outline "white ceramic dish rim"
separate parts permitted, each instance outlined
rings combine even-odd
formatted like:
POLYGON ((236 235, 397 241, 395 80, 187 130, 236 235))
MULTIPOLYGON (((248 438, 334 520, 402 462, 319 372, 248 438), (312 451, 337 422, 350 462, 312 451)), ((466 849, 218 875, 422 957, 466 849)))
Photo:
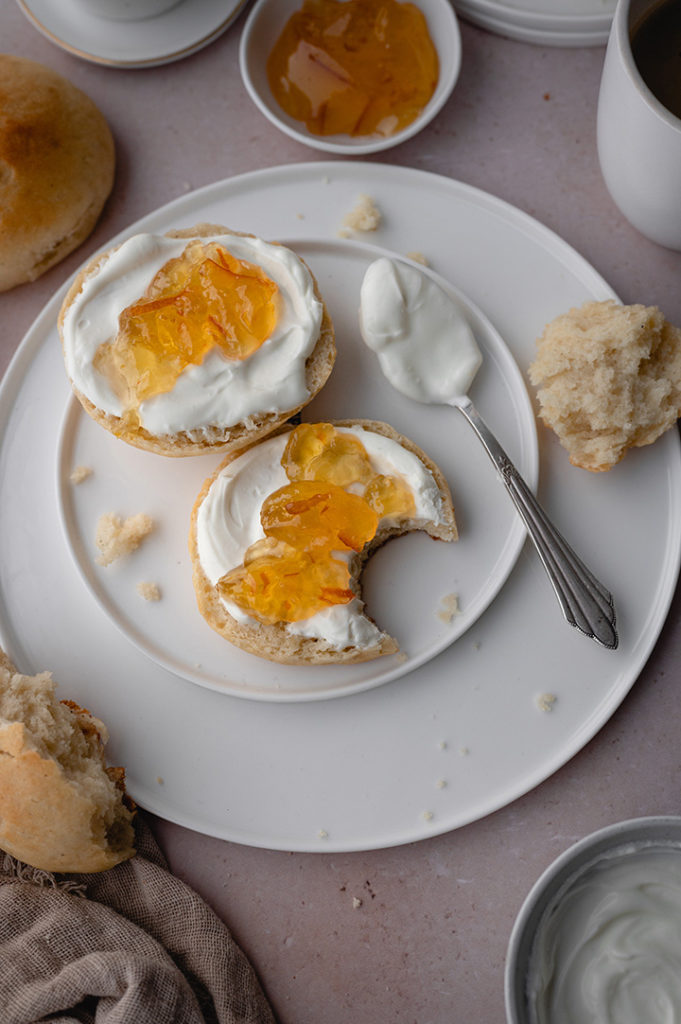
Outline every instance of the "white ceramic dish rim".
MULTIPOLYGON (((193 54, 217 40, 237 18, 249 0, 229 0, 231 8, 226 10, 225 5, 214 0, 215 15, 210 18, 210 28, 207 20, 197 35, 195 28, 185 45, 170 50, 161 43, 163 26, 185 16, 191 0, 183 0, 159 15, 137 21, 118 21, 91 14, 85 9, 77 11, 77 17, 89 25, 99 28, 103 23, 109 31, 103 34, 101 51, 95 52, 84 48, 78 41, 78 35, 69 35, 52 24, 48 9, 46 17, 41 0, 15 0, 26 17, 42 35, 55 45, 80 59, 105 66, 123 68, 142 68, 158 66, 176 61, 193 54), (141 40, 143 45, 136 56, 129 59, 121 58, 107 47, 107 39, 122 39, 129 32, 134 33, 139 45, 141 40)), ((63 0, 62 15, 69 0, 63 0)), ((194 25, 202 25, 194 19, 194 25)))
MULTIPOLYGON (((291 138, 317 150, 348 156, 373 154, 387 150, 404 142, 416 135, 436 117, 452 93, 460 72, 461 62, 461 39, 456 13, 448 0, 414 0, 427 13, 433 14, 432 5, 437 3, 437 16, 447 28, 446 34, 439 32, 433 35, 440 61, 440 75, 435 93, 420 115, 403 130, 389 137, 367 139, 363 137, 315 136, 282 111, 270 93, 260 60, 254 65, 252 54, 258 31, 267 16, 268 7, 282 7, 280 0, 256 0, 241 34, 239 49, 239 64, 244 86, 255 105, 268 120, 291 138), (260 75, 260 80, 256 80, 256 72, 260 75)), ((283 25, 290 11, 301 5, 297 2, 287 5, 281 20, 283 25)))
POLYGON ((568 11, 552 13, 533 9, 529 7, 523 8, 508 5, 491 0, 455 0, 455 7, 460 13, 473 16, 478 13, 494 20, 498 25, 522 26, 535 31, 546 30, 550 32, 590 34, 608 32, 612 21, 615 4, 609 12, 579 13, 572 13, 568 11))
POLYGON ((677 847, 681 857, 681 816, 661 815, 629 819, 608 825, 584 837, 565 850, 545 869, 529 891, 515 920, 509 939, 505 970, 504 987, 507 1018, 508 1024, 530 1024, 525 1011, 525 986, 534 937, 544 915, 559 897, 562 890, 566 890, 581 874, 602 857, 614 854, 620 849, 635 844, 670 845, 677 847))

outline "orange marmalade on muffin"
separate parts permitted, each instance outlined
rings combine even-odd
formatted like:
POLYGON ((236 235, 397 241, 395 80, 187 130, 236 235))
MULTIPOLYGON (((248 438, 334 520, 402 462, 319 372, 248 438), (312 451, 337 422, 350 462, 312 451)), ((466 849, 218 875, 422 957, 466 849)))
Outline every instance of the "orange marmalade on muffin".
POLYGON ((222 598, 234 602, 261 622, 294 621, 305 619, 331 605, 348 603, 355 595, 350 586, 351 574, 348 562, 333 553, 359 553, 374 538, 380 519, 387 516, 396 521, 413 516, 416 504, 410 487, 400 475, 375 473, 363 442, 356 436, 338 431, 329 423, 303 424, 292 430, 280 461, 290 482, 265 498, 259 516, 265 536, 251 545, 244 554, 243 563, 218 580, 217 588, 222 598))

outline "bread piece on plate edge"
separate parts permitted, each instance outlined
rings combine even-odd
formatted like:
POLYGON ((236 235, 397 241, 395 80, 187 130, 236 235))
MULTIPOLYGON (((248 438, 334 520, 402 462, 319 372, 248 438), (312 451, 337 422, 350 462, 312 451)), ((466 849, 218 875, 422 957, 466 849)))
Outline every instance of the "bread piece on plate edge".
POLYGON ((109 736, 103 723, 73 702, 56 700, 55 685, 48 672, 29 677, 19 673, 0 649, 0 849, 32 867, 52 872, 100 872, 134 856, 133 804, 126 794, 123 768, 107 767, 102 750, 109 736))
MULTIPOLYGON (((226 457, 210 478, 206 480, 195 502, 192 512, 189 539, 189 547, 193 570, 193 580, 199 611, 214 630, 237 647, 270 661, 294 665, 342 664, 360 663, 399 652, 398 640, 382 630, 372 646, 359 648, 352 646, 340 649, 318 638, 301 636, 288 632, 284 623, 243 625, 230 614, 201 566, 197 542, 197 518, 200 506, 222 469, 253 446, 249 444, 226 457)), ((417 445, 386 423, 366 419, 328 420, 335 427, 360 427, 393 440, 418 458, 434 479, 442 504, 442 519, 441 523, 405 520, 397 525, 380 528, 370 543, 350 560, 351 587, 361 601, 361 577, 363 568, 372 554, 389 539, 415 531, 423 531, 436 540, 453 541, 459 538, 449 486, 440 468, 417 445)), ((274 432, 274 436, 289 432, 294 428, 289 424, 274 432)), ((364 617, 373 621, 363 608, 364 617)))

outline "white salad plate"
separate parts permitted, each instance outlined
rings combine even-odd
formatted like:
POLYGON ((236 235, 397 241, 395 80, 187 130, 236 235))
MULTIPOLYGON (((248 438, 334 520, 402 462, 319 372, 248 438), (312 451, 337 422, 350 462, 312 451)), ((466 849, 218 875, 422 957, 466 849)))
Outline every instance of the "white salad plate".
POLYGON ((237 17, 248 0, 182 0, 173 7, 159 15, 139 20, 115 20, 102 17, 90 11, 85 0, 17 0, 19 6, 32 24, 53 43, 71 54, 94 63, 124 68, 150 67, 173 62, 198 51, 219 37, 237 17))
POLYGON ((569 46, 606 45, 617 0, 454 0, 454 7, 462 18, 498 34, 517 40, 544 45, 569 46))
MULTIPOLYGON (((22 671, 52 670, 61 694, 87 707, 107 722, 111 763, 125 764, 131 795, 142 807, 191 829, 253 846, 304 851, 338 851, 387 847, 452 830, 505 805, 541 782, 576 753, 610 717, 636 680, 660 633, 676 585, 681 547, 681 449, 677 432, 670 431, 651 446, 631 452, 607 475, 576 470, 551 433, 540 431, 538 495, 557 525, 615 597, 621 646, 607 651, 565 624, 535 551, 527 543, 492 602, 458 639, 418 668, 378 686, 331 700, 251 700, 189 681, 148 655, 117 624, 76 567, 62 521, 64 452, 89 435, 71 401, 55 327, 63 289, 46 306, 18 349, 0 389, 0 641, 22 671)), ((357 276, 360 246, 349 239, 346 259, 337 233, 361 193, 373 196, 384 217, 371 242, 394 253, 422 252, 434 269, 490 321, 523 373, 534 356, 535 340, 547 321, 578 303, 613 296, 601 276, 560 238, 517 209, 467 185, 421 171, 372 163, 318 162, 267 169, 216 184, 178 199, 145 218, 128 231, 159 231, 205 221, 301 245, 329 285, 338 260, 357 276)), ((164 504, 193 502, 179 487, 148 509, 123 507, 130 452, 112 438, 82 491, 106 473, 121 483, 120 513, 147 511, 158 516, 159 530, 129 560, 130 567, 164 540, 164 504)), ((431 413, 448 412, 453 437, 460 437, 456 412, 415 406, 413 419, 406 402, 395 425, 436 456, 445 452, 444 428, 430 420, 431 413)), ((394 586, 407 609, 422 598, 401 573, 399 561, 412 542, 439 553, 444 546, 420 535, 392 541, 383 551, 397 565, 394 586)), ((463 540, 474 532, 475 495, 469 493, 468 462, 452 480, 463 540)), ((340 410, 340 389, 323 414, 380 416, 380 409, 355 407, 353 380, 340 410)), ((130 588, 128 615, 159 613, 174 594, 159 577, 165 596, 148 605, 130 588)), ((484 485, 500 509, 508 500, 490 465, 484 485)), ((166 558, 188 564, 169 532, 166 558)), ((506 424, 484 408, 505 442, 506 424)), ((349 287, 346 308, 356 308, 356 291, 349 287)), ((160 567, 139 563, 140 577, 160 567)))
MULTIPOLYGON (((449 407, 425 408, 399 394, 384 379, 372 352, 362 342, 358 325, 359 290, 366 268, 386 251, 354 240, 297 240, 289 243, 314 272, 335 326, 338 354, 330 380, 301 418, 320 421, 352 417, 385 421, 420 444, 442 469, 453 491, 461 535, 457 544, 435 543, 424 535, 395 540, 373 558, 364 575, 367 607, 375 621, 400 641, 401 654, 348 666, 305 667, 274 665, 231 646, 207 625, 196 609, 187 542, 191 507, 203 484, 220 462, 222 457, 162 458, 125 445, 92 421, 74 397, 68 404, 58 451, 58 502, 67 540, 80 572, 97 600, 124 634, 159 664, 182 677, 232 695, 264 700, 305 700, 347 695, 387 682, 416 669, 458 639, 486 609, 508 577, 524 542, 526 532, 510 501, 498 501, 498 483, 491 463, 463 417, 449 407), (151 514, 158 528, 135 556, 104 569, 96 561, 95 535, 98 517, 108 510, 124 516, 140 511, 151 514), (142 602, 134 597, 139 582, 156 582, 163 594, 162 602, 142 602), (86 483, 74 487, 70 475, 78 465, 95 470, 86 483), (459 610, 452 618, 444 609, 455 593, 459 610)), ((534 415, 522 377, 504 342, 484 316, 446 283, 438 280, 466 316, 485 358, 470 393, 530 486, 536 485, 538 456, 534 415)))

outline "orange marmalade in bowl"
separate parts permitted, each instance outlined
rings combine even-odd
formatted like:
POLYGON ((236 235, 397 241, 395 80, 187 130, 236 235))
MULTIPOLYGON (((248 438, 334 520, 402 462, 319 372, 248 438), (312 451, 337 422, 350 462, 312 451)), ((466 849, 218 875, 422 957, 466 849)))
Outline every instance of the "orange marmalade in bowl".
POLYGON ((417 118, 434 94, 439 76, 438 56, 423 13, 415 4, 396 0, 304 0, 302 7, 290 17, 270 54, 267 66, 268 81, 274 98, 286 114, 303 124, 314 135, 390 136, 405 128, 417 118))

